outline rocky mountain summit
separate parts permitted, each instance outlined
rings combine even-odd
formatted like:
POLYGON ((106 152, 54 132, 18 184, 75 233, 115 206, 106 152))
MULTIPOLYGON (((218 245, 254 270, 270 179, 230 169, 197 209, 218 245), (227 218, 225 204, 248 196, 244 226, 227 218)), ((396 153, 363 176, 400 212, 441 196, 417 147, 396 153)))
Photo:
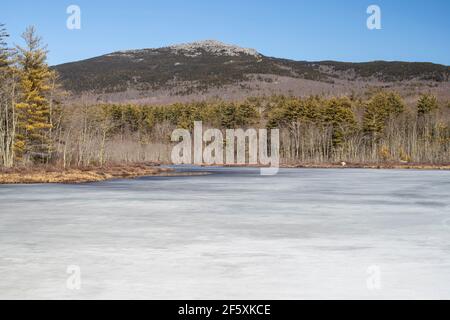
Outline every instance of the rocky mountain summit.
POLYGON ((191 57, 196 57, 202 55, 204 51, 211 55, 222 56, 238 56, 242 54, 257 57, 257 58, 261 56, 255 49, 245 48, 233 45, 229 45, 215 40, 207 40, 203 41, 189 43, 170 46, 168 48, 176 54, 182 54, 191 57))

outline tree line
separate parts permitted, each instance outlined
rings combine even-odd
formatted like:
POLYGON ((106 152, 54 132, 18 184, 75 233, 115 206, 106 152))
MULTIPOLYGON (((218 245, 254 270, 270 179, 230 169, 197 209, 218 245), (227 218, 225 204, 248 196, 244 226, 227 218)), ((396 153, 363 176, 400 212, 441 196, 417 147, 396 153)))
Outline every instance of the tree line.
POLYGON ((249 98, 241 102, 208 101, 156 106, 121 104, 62 103, 57 74, 46 65, 46 50, 33 28, 28 28, 23 36, 26 47, 8 48, 6 44, 7 32, 0 26, 0 158, 2 167, 25 166, 48 164, 65 167, 79 167, 112 163, 126 163, 151 161, 168 162, 173 144, 170 140, 171 132, 177 128, 191 129, 195 121, 202 121, 205 127, 225 129, 250 128, 280 128, 281 160, 285 163, 325 163, 341 161, 362 163, 399 162, 450 163, 450 103, 439 103, 436 97, 428 93, 422 94, 415 105, 408 107, 397 92, 377 90, 364 97, 345 96, 335 97, 314 96, 303 98, 279 95, 249 98))
POLYGON ((240 102, 197 102, 159 106, 101 104, 72 106, 59 109, 61 120, 56 128, 59 133, 57 153, 65 166, 74 165, 104 164, 110 162, 169 161, 170 151, 173 145, 170 139, 172 131, 177 128, 192 129, 194 121, 202 121, 205 128, 233 129, 262 128, 280 128, 281 158, 284 163, 326 163, 342 161, 364 163, 397 162, 448 163, 450 159, 450 107, 439 104, 436 98, 429 94, 423 94, 414 107, 407 107, 398 93, 378 91, 366 100, 353 100, 348 97, 327 98, 316 96, 305 98, 278 96, 249 98, 240 102))

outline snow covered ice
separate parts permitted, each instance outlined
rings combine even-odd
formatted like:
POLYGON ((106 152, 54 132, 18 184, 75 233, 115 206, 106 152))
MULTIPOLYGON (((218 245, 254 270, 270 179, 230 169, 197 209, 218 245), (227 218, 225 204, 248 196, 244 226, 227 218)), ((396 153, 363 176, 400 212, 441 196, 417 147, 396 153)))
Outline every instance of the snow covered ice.
POLYGON ((336 298, 389 299, 450 298, 450 171, 328 169, 281 169, 277 176, 261 177, 258 169, 242 168, 207 168, 214 174, 202 176, 154 177, 77 185, 0 185, 0 299, 95 299, 126 298, 159 299, 291 299, 336 298), (68 266, 79 266, 81 283, 79 291, 67 288, 68 266), (376 287, 371 285, 376 270, 376 287))

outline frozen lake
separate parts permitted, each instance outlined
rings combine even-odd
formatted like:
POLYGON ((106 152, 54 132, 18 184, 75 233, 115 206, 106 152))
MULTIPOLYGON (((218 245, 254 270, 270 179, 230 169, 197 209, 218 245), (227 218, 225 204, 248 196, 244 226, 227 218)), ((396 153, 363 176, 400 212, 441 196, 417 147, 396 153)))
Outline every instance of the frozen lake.
POLYGON ((338 298, 387 299, 450 298, 450 172, 435 171, 284 169, 277 176, 261 177, 256 169, 217 169, 209 176, 171 177, 155 177, 77 185, 34 185, 0 186, 0 299, 43 299, 47 298, 80 299, 138 298, 149 299, 287 299, 338 298), (81 287, 78 291, 65 283, 69 279, 81 279, 81 287), (67 273, 68 266, 78 266, 81 272, 81 278, 67 273))

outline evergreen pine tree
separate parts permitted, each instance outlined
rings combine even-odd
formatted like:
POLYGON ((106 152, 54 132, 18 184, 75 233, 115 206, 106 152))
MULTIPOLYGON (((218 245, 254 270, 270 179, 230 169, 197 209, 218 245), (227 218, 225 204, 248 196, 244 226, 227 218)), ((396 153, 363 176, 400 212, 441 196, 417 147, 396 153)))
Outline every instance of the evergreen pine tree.
POLYGON ((52 72, 49 68, 46 62, 47 54, 46 48, 42 45, 41 38, 37 36, 34 27, 29 27, 22 36, 26 44, 24 48, 18 46, 19 53, 18 58, 20 77, 20 81, 21 97, 20 102, 15 105, 19 115, 17 139, 15 145, 17 158, 22 159, 25 155, 36 162, 42 161, 48 159, 51 145, 48 132, 51 128, 49 104, 46 95, 50 89, 50 82, 52 78, 52 72))
POLYGON ((419 116, 423 116, 432 112, 438 109, 438 105, 437 98, 434 96, 430 94, 422 94, 419 99, 417 106, 417 111, 419 116))

